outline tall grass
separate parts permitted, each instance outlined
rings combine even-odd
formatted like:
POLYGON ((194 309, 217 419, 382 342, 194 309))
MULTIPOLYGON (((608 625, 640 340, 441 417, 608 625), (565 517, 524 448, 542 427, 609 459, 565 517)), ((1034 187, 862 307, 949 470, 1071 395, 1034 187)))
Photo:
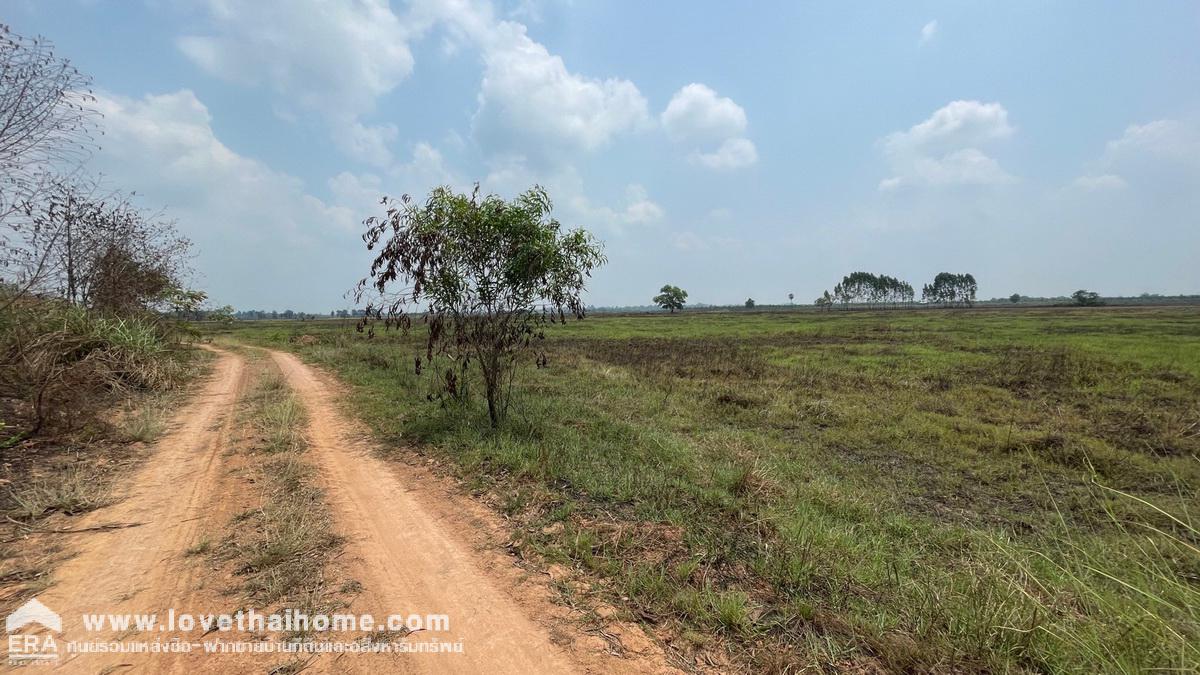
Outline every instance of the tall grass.
POLYGON ((22 298, 0 313, 0 398, 23 400, 32 410, 32 419, 24 424, 28 433, 40 432, 46 422, 59 421, 69 424, 85 419, 97 410, 106 394, 128 390, 149 391, 170 389, 186 381, 195 369, 190 351, 178 348, 172 328, 165 322, 149 314, 120 317, 101 315, 62 301, 37 298, 22 298))
POLYGON ((1122 535, 1119 544, 1107 548, 1101 553, 1081 540, 1076 526, 1060 511, 1063 532, 1056 546, 1039 550, 1006 541, 996 542, 1016 570, 1009 578, 1015 588, 1049 619, 1031 627, 1065 650, 1085 653, 1097 672, 1140 674, 1148 670, 1194 672, 1200 664, 1200 530, 1186 509, 1173 513, 1144 498, 1103 485, 1094 475, 1091 482, 1096 491, 1095 508, 1103 514, 1108 526, 1122 535), (1119 625, 1119 631, 1098 631, 1088 616, 1099 616, 1119 625), (1143 515, 1130 517, 1119 505, 1140 507, 1143 515))

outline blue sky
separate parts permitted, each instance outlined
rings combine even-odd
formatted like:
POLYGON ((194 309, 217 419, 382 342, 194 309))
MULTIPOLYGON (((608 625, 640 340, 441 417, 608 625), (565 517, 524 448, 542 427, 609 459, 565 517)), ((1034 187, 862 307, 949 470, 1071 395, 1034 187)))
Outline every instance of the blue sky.
POLYGON ((198 282, 218 305, 322 311, 350 306, 342 295, 366 270, 359 225, 382 194, 423 194, 438 183, 511 195, 535 182, 548 186, 561 222, 588 228, 605 242, 609 263, 593 281, 589 301, 601 305, 645 304, 663 283, 681 285, 697 303, 784 302, 789 291, 806 303, 850 271, 861 269, 898 276, 919 287, 940 271, 973 272, 984 296, 1067 294, 1081 286, 1109 294, 1200 292, 1200 3, 1022 2, 798 3, 602 2, 598 0, 428 1, 7 0, 2 17, 19 33, 44 35, 96 81, 105 134, 90 167, 113 186, 136 191, 148 207, 165 207, 197 245, 198 282))

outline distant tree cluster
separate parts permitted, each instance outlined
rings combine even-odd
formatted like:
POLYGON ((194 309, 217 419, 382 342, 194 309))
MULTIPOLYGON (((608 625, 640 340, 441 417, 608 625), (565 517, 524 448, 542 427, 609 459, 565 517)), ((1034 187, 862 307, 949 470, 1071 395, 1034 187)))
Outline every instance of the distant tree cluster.
MULTIPOLYGON (((882 306, 893 306, 910 305, 915 302, 915 291, 911 284, 891 276, 858 271, 845 276, 834 288, 832 293, 827 290, 813 302, 815 306, 828 310, 837 304, 845 308, 855 305, 882 306)), ((926 284, 922 290, 922 301, 928 304, 940 304, 948 306, 971 306, 976 299, 977 284, 972 274, 956 274, 943 272, 938 274, 931 284, 926 284)))
POLYGON ((914 299, 914 289, 910 284, 888 275, 880 275, 859 271, 846 276, 835 286, 832 295, 827 291, 815 301, 816 305, 827 308, 836 303, 844 306, 852 304, 889 305, 910 304, 914 299))
MULTIPOLYGON (((317 315, 312 313, 300 312, 289 309, 281 311, 271 310, 240 310, 232 313, 233 318, 240 320, 303 320, 316 319, 317 315)), ((356 310, 358 316, 363 316, 363 310, 356 310)))
POLYGON ((958 274, 944 272, 937 274, 932 284, 928 284, 923 287, 922 298, 924 302, 934 304, 941 304, 945 306, 964 306, 969 307, 974 304, 978 287, 976 280, 970 273, 958 274))

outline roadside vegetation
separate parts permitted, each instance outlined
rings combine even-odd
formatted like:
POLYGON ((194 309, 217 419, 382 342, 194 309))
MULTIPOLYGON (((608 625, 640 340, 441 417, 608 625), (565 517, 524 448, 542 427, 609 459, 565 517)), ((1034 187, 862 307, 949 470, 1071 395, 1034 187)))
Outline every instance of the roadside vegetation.
POLYGON ((113 480, 137 461, 141 445, 155 440, 165 429, 166 404, 174 392, 196 375, 203 362, 185 343, 194 336, 182 319, 195 315, 204 299, 203 293, 188 290, 190 243, 178 234, 172 221, 137 207, 132 197, 89 178, 85 167, 101 130, 89 78, 55 53, 52 42, 18 35, 0 24, 0 193, 0 464, 0 510, 4 514, 0 602, 7 604, 43 584, 57 544, 31 538, 70 530, 64 523, 41 521, 72 516, 108 504, 113 480))
POLYGON ((560 327, 545 340, 546 368, 517 369, 511 417, 496 430, 478 403, 428 399, 430 381, 414 372, 410 354, 426 339, 418 332, 365 337, 332 322, 237 326, 238 338, 291 349, 332 369, 354 385, 353 406, 396 451, 438 457, 515 522, 517 554, 572 567, 594 580, 593 593, 656 630, 683 659, 726 651, 747 668, 783 671, 798 665, 956 671, 1193 671, 1200 662, 1200 552, 1195 509, 1200 470, 1200 318, 1191 309, 1054 310, 1001 311, 712 314, 594 318, 560 327))

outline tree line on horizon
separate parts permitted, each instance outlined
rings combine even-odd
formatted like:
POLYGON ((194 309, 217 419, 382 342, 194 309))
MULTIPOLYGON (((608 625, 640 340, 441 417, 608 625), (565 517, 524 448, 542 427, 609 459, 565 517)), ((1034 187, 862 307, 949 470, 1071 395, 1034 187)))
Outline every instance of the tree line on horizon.
MULTIPOLYGON (((847 307, 851 305, 888 306, 910 306, 916 302, 915 290, 911 284, 888 275, 857 271, 843 277, 842 281, 835 285, 833 292, 826 291, 814 301, 814 305, 828 310, 836 305, 847 307)), ((958 274, 942 272, 937 274, 932 282, 922 287, 921 302, 949 307, 971 307, 975 302, 978 285, 974 277, 969 273, 958 274)))

